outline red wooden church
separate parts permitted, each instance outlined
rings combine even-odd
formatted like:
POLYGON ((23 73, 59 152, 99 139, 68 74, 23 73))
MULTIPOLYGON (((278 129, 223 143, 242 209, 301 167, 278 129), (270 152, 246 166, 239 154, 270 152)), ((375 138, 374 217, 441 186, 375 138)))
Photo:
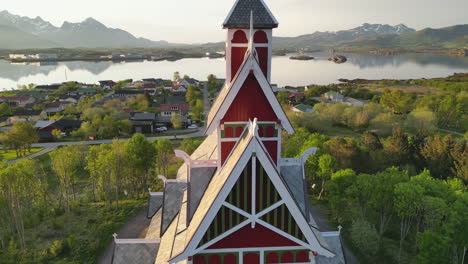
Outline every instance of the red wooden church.
POLYGON ((157 263, 229 264, 290 263, 345 263, 338 231, 324 231, 315 221, 308 202, 304 170, 304 163, 309 156, 315 154, 315 149, 308 150, 299 158, 281 158, 281 135, 283 130, 290 134, 295 132, 277 100, 270 85, 272 48, 272 30, 278 26, 278 22, 262 0, 237 0, 223 25, 227 31, 226 54, 226 82, 208 116, 206 131, 207 138, 191 157, 182 151, 176 151, 177 156, 184 159, 185 163, 180 169, 176 180, 164 180, 164 193, 150 193, 148 216, 151 222, 145 239, 115 239, 113 263, 157 263))

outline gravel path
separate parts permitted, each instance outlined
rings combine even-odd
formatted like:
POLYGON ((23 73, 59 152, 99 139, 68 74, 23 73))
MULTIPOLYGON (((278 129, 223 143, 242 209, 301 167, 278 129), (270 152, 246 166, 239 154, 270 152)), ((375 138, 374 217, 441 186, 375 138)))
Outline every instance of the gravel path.
MULTIPOLYGON (((147 218, 147 209, 144 209, 122 226, 120 230, 117 232, 118 238, 123 239, 141 238, 142 236, 144 237, 143 231, 149 226, 151 220, 147 218)), ((98 259, 98 264, 111 264, 112 257, 114 246, 113 241, 106 249, 102 255, 98 259)))

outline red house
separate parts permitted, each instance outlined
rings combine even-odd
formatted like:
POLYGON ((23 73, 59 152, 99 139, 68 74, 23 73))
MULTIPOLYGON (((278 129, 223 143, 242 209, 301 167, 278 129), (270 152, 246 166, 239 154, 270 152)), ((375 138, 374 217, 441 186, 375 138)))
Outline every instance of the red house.
POLYGON ((316 148, 309 149, 299 158, 281 158, 281 136, 283 129, 288 133, 295 133, 292 126, 276 98, 270 85, 272 29, 277 27, 278 23, 268 8, 262 0, 238 0, 223 25, 228 31, 226 58, 227 80, 207 118, 206 141, 190 156, 182 151, 176 151, 176 156, 183 159, 186 163, 179 169, 177 179, 168 180, 161 176, 164 182, 164 193, 150 193, 148 216, 152 220, 145 238, 137 240, 115 239, 114 263, 150 263, 163 264, 170 263, 215 264, 306 263, 345 263, 339 231, 324 232, 320 230, 309 207, 304 169, 304 164, 309 156, 315 154, 316 148))

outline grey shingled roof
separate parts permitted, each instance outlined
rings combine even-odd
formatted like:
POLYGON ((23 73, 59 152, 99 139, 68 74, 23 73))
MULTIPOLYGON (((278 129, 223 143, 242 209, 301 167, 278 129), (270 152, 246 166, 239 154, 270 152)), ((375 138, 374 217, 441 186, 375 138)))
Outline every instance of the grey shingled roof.
POLYGON ((278 27, 278 23, 267 7, 263 2, 263 0, 238 0, 232 10, 228 17, 225 21, 223 25, 226 28, 250 28, 250 20, 251 10, 253 13, 253 20, 254 28, 266 28, 266 29, 278 27))
POLYGON ((328 258, 320 255, 316 257, 316 264, 345 264, 346 262, 344 255, 340 236, 325 236, 324 238, 328 245, 330 250, 334 252, 336 255, 332 258, 328 258))
POLYGON ((198 168, 192 168, 190 173, 189 194, 188 215, 188 219, 191 219, 196 210, 203 195, 210 181, 216 170, 216 167, 202 167, 198 168))
POLYGON ((179 212, 183 197, 184 190, 187 188, 187 183, 184 181, 167 181, 165 186, 164 195, 164 200, 162 212, 161 235, 165 232, 175 217, 179 212))
POLYGON ((136 243, 128 239, 128 243, 122 240, 121 242, 115 242, 114 253, 113 252, 112 264, 154 264, 159 247, 159 242, 149 240, 136 243))
POLYGON ((281 166, 280 169, 281 174, 296 202, 306 218, 308 218, 309 214, 308 209, 308 202, 306 199, 306 195, 305 184, 303 176, 303 165, 299 163, 296 165, 281 166))
POLYGON ((150 193, 150 197, 149 199, 147 216, 148 218, 152 218, 155 214, 161 207, 163 203, 163 193, 150 193))

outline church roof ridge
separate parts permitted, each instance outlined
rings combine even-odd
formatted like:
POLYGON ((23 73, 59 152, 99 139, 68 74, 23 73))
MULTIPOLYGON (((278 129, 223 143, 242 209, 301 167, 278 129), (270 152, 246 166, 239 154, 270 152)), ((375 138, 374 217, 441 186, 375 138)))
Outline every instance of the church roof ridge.
POLYGON ((266 29, 277 28, 279 23, 263 0, 237 0, 223 24, 223 28, 244 28, 248 29, 250 26, 250 15, 252 11, 254 18, 253 23, 255 28, 262 28, 266 29))

